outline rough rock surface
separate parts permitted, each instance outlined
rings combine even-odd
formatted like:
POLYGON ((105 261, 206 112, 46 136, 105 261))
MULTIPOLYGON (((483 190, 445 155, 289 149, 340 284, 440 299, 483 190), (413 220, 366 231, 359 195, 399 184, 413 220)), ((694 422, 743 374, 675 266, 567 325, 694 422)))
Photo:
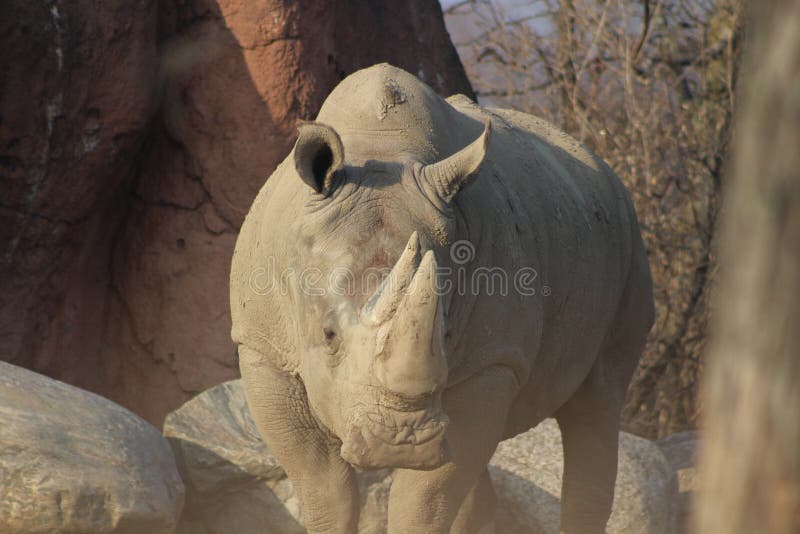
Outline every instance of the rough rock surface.
POLYGON ((347 73, 384 60, 417 74, 443 94, 472 92, 443 24, 441 8, 435 0, 379 2, 281 2, 277 0, 140 0, 52 2, 9 1, 4 4, 0 25, 0 353, 3 359, 107 396, 156 423, 191 395, 237 374, 235 353, 229 335, 228 270, 237 231, 254 195, 294 142, 296 119, 313 117, 327 94, 347 73))
MULTIPOLYGON (((187 486, 187 501, 179 530, 183 532, 217 533, 236 532, 244 534, 264 532, 266 524, 271 532, 302 532, 298 504, 289 481, 259 436, 247 409, 240 380, 233 380, 204 392, 167 417, 164 430, 176 453, 180 470, 187 486)), ((559 501, 562 461, 560 433, 554 421, 547 420, 535 429, 502 443, 492 461, 490 471, 498 497, 497 533, 558 533, 559 501)), ((621 437, 620 464, 614 508, 608 531, 614 533, 672 533, 676 487, 674 472, 655 443, 623 433, 621 437)), ((362 497, 361 533, 385 533, 391 471, 384 471, 359 474, 362 497)))
POLYGON ((169 446, 158 430, 127 410, 99 396, 0 361, 0 531, 7 534, 40 532, 123 533, 169 533, 175 528, 184 499, 184 489, 169 446))
MULTIPOLYGON (((490 471, 498 498, 497 532, 517 533, 530 532, 559 533, 559 503, 563 462, 561 435, 555 420, 547 419, 535 428, 500 444, 491 462, 490 471)), ((648 440, 622 432, 620 436, 618 472, 612 513, 607 526, 608 533, 673 533, 675 518, 676 483, 673 469, 656 444, 648 440)))
POLYGON ((673 434, 661 439, 656 442, 669 462, 677 476, 678 488, 678 497, 676 505, 676 532, 688 532, 693 503, 697 497, 697 492, 701 491, 701 482, 697 467, 697 455, 700 445, 700 433, 695 431, 687 431, 673 434))
POLYGON ((103 391, 104 372, 114 365, 106 365, 103 332, 108 324, 107 305, 109 298, 110 256, 125 209, 127 184, 132 180, 157 105, 157 33, 158 15, 155 0, 44 2, 12 0, 3 3, 3 15, 0 19, 0 358, 93 391, 103 391))

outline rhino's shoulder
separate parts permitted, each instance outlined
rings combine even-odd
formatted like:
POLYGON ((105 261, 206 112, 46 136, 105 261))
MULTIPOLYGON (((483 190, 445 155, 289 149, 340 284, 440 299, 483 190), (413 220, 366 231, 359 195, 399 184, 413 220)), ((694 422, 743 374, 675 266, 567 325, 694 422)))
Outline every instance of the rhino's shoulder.
POLYGON ((257 195, 240 229, 231 261, 230 274, 230 286, 231 336, 236 345, 245 345, 270 358, 274 364, 287 370, 292 368, 295 349, 291 321, 287 314, 281 276, 286 249, 287 234, 292 234, 287 225, 296 209, 297 194, 292 185, 288 164, 285 159, 265 183, 257 195))
POLYGON ((598 158, 586 147, 574 138, 548 121, 531 114, 511 109, 489 107, 485 108, 477 104, 467 96, 460 94, 450 96, 446 99, 449 104, 459 112, 481 122, 490 116, 501 138, 504 131, 513 131, 518 135, 527 136, 531 142, 559 149, 584 165, 596 171, 603 171, 598 158))

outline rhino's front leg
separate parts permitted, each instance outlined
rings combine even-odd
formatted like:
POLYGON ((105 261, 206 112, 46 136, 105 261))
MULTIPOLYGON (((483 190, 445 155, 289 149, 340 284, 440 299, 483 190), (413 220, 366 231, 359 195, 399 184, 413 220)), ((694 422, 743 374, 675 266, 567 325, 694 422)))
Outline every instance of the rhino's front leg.
POLYGON ((395 474, 389 500, 389 533, 448 533, 452 526, 460 532, 482 532, 491 531, 494 510, 486 517, 476 517, 483 504, 466 498, 486 473, 486 466, 503 435, 508 410, 519 389, 517 379, 509 367, 497 366, 488 369, 483 373, 446 391, 443 397, 444 408, 451 420, 447 436, 450 458, 444 465, 430 471, 398 470, 395 474), (457 515, 459 520, 453 525, 457 515))
POLYGON ((241 345, 239 351, 241 372, 251 413, 263 438, 287 473, 300 500, 305 526, 310 533, 351 533, 356 531, 358 519, 358 492, 352 467, 341 459, 339 452, 340 444, 321 429, 310 412, 304 386, 299 380, 275 367, 259 353, 241 345))

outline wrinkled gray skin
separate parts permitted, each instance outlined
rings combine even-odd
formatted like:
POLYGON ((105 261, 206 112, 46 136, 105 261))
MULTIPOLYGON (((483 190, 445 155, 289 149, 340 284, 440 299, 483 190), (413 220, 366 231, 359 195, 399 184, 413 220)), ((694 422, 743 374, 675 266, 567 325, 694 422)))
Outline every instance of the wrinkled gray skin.
POLYGON ((555 415, 563 434, 565 466, 562 500, 563 532, 602 532, 609 516, 616 473, 619 416, 626 389, 653 320, 652 288, 648 264, 629 194, 607 166, 570 137, 535 117, 514 111, 480 108, 461 95, 444 100, 412 75, 383 63, 345 78, 326 100, 316 122, 302 125, 296 146, 259 193, 240 232, 233 260, 231 280, 233 331, 250 408, 263 436, 291 478, 300 497, 306 527, 312 532, 354 532, 358 517, 354 468, 397 467, 389 504, 389 532, 491 532, 494 499, 486 466, 498 442, 555 415), (504 296, 498 286, 469 287, 478 269, 507 273, 508 290, 504 296), (469 262, 450 246, 463 239, 475 246, 469 262), (379 288, 374 273, 389 274, 379 288))

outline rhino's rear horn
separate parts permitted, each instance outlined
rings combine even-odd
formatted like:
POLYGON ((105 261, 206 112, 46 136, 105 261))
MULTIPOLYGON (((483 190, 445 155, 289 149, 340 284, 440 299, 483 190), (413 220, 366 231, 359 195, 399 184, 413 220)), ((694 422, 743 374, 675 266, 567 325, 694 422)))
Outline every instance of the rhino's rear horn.
POLYGON ((420 262, 420 250, 418 233, 414 230, 403 252, 391 271, 365 305, 362 311, 362 317, 367 323, 377 325, 385 322, 392 317, 400 303, 405 292, 412 280, 414 274, 420 262))
POLYGON ((441 161, 424 166, 421 171, 423 179, 433 186, 437 193, 444 201, 449 202, 468 181, 472 177, 477 174, 485 158, 492 128, 490 119, 486 119, 484 126, 484 131, 477 139, 464 148, 441 161))
POLYGON ((321 123, 313 122, 300 122, 298 126, 299 134, 294 150, 294 160, 296 169, 302 180, 316 192, 327 196, 331 191, 335 175, 342 169, 344 162, 344 150, 341 139, 334 129, 321 123))

